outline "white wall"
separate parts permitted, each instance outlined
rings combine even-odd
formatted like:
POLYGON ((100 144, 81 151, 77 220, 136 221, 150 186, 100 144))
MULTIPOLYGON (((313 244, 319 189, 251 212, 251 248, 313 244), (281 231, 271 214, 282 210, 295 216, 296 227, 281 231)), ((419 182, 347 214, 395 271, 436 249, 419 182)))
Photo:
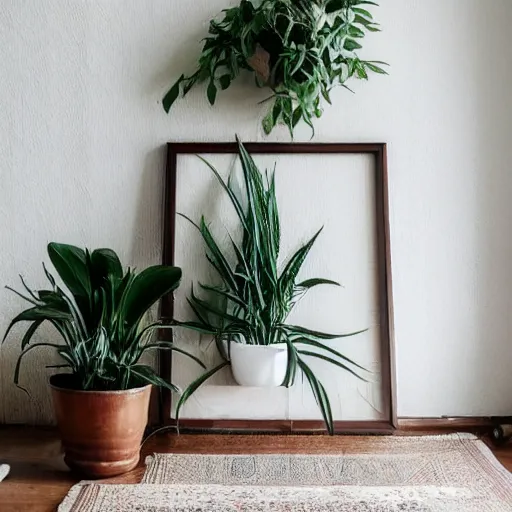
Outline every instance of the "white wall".
MULTIPOLYGON (((391 62, 391 77, 376 77, 366 84, 356 84, 357 96, 341 91, 317 127, 317 141, 388 141, 389 155, 399 412, 403 416, 426 416, 512 413, 512 358, 512 284, 509 192, 512 182, 509 166, 512 154, 512 54, 508 38, 512 14, 511 0, 385 0, 378 13, 385 32, 368 40, 367 56, 391 62)), ((163 144, 168 140, 232 140, 236 131, 244 140, 263 140, 259 125, 265 109, 255 104, 265 93, 241 86, 220 95, 218 107, 210 109, 200 89, 165 117, 158 100, 181 71, 192 70, 209 17, 226 6, 227 0, 152 0, 3 0, 0 12, 0 282, 13 284, 19 271, 34 285, 42 284, 41 263, 49 240, 116 248, 127 263, 143 265, 159 261, 161 244, 163 144)), ((12 385, 19 329, 1 349, 1 421, 49 422, 52 416, 43 362, 50 361, 44 353, 28 358, 22 377, 32 394, 31 402, 12 385)), ((23 304, 5 291, 0 294, 0 332, 23 304)), ((271 136, 272 140, 288 140, 284 130, 271 136)))

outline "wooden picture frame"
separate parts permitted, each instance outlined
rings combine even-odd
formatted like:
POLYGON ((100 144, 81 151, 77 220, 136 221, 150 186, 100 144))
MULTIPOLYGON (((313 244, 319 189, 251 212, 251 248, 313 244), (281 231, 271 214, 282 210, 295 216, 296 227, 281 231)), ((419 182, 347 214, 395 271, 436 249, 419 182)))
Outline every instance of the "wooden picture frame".
MULTIPOLYGON (((278 155, 289 154, 338 154, 369 155, 373 157, 376 199, 375 210, 377 233, 378 282, 382 371, 382 384, 386 417, 386 421, 335 421, 335 429, 337 433, 390 433, 397 427, 395 369, 390 239, 389 224, 387 156, 386 143, 245 143, 245 148, 252 154, 278 155)), ((173 265, 175 260, 176 200, 177 166, 179 155, 203 154, 238 154, 238 147, 236 143, 167 143, 167 156, 164 225, 164 239, 163 264, 173 265)), ((186 429, 213 431, 223 430, 292 433, 312 433, 324 431, 323 421, 312 420, 228 420, 180 419, 180 429, 186 429)), ((172 395, 170 391, 163 389, 161 397, 161 422, 166 425, 175 425, 175 420, 171 419, 172 395)), ((159 370, 162 377, 169 378, 172 372, 172 354, 168 351, 162 351, 159 355, 159 370)), ((162 317, 166 319, 173 318, 174 305, 172 296, 168 296, 162 301, 161 310, 162 317)))

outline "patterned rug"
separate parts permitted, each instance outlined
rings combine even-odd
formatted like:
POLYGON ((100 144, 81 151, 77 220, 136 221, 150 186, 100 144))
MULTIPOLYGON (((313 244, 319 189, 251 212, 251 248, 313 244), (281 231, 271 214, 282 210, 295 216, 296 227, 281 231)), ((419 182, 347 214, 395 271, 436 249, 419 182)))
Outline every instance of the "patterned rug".
POLYGON ((474 436, 462 435, 423 437, 373 437, 366 452, 364 448, 366 437, 359 438, 357 452, 343 455, 197 455, 157 454, 147 459, 147 471, 140 485, 112 485, 84 483, 74 487, 60 507, 59 512, 304 512, 512 512, 512 475, 500 465, 488 448, 474 436))

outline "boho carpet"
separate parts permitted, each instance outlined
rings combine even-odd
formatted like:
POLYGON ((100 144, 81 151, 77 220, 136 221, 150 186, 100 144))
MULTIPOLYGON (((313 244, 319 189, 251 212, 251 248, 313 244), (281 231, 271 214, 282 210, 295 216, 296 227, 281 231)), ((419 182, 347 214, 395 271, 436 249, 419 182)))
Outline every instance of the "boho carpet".
MULTIPOLYGON (((485 445, 474 436, 461 434, 448 436, 424 437, 385 437, 372 439, 371 450, 343 455, 186 455, 158 454, 148 458, 146 473, 140 485, 113 485, 82 483, 72 489, 58 512, 277 512, 512 512, 512 475, 502 467, 485 445)), ((364 445, 365 437, 358 441, 364 445)))

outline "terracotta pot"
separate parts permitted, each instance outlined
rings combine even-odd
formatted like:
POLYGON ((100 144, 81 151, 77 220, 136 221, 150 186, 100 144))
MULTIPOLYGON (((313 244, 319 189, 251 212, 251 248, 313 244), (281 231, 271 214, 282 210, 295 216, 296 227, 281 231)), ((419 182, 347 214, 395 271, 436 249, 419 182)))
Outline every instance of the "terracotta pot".
POLYGON ((56 418, 65 454, 65 461, 69 468, 77 471, 89 478, 106 478, 122 474, 135 468, 140 458, 140 445, 148 419, 151 385, 124 391, 84 391, 72 389, 70 375, 55 375, 50 380, 56 418))

